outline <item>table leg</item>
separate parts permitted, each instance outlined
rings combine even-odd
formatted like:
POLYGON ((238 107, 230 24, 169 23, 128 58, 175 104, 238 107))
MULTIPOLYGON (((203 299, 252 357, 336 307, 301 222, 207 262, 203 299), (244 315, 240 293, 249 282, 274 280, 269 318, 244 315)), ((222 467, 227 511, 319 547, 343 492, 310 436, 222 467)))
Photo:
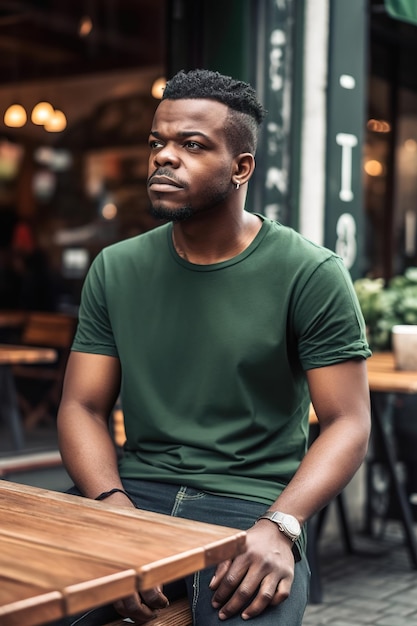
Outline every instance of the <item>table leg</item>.
POLYGON ((417 569, 417 549, 416 538, 414 532, 414 521, 404 486, 398 476, 396 466, 396 455, 393 442, 392 435, 387 429, 392 422, 392 417, 393 405, 392 398, 383 398, 381 393, 372 392, 371 398, 373 425, 380 442, 382 454, 385 458, 393 488, 398 503, 400 515, 405 534, 411 560, 414 568, 417 569))
POLYGON ((21 450, 24 446, 24 438, 21 420, 21 417, 18 405, 17 395, 12 372, 8 365, 0 365, 0 395, 1 401, 0 406, 0 410, 10 429, 15 450, 21 450))

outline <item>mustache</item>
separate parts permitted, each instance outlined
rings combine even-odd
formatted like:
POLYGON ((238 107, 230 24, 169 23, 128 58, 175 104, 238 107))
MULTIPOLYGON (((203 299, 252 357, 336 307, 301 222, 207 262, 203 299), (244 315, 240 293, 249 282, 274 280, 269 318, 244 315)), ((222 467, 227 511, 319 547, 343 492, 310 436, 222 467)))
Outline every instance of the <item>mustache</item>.
POLYGON ((184 188, 188 188, 187 184, 173 173, 170 169, 161 167, 156 169, 147 179, 147 186, 151 183, 153 178, 156 176, 164 176, 168 178, 179 185, 179 186, 184 188))

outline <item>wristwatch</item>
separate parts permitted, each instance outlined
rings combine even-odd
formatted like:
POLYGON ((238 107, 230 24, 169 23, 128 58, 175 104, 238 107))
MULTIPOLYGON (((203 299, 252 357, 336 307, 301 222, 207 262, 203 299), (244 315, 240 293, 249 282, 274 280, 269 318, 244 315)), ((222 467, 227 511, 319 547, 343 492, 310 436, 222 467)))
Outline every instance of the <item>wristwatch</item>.
POLYGON ((264 514, 259 517, 257 521, 261 519, 267 519, 271 521, 277 525, 280 531, 292 541, 295 542, 301 534, 301 527, 298 521, 294 516, 276 511, 267 510, 264 514))

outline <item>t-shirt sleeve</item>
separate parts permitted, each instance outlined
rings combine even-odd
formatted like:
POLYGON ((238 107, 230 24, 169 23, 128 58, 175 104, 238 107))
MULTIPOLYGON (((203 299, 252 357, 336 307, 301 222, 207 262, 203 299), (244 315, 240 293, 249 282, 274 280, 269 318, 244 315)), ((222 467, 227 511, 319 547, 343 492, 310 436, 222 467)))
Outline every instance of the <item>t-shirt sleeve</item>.
POLYGON ((107 355, 117 357, 118 353, 114 338, 110 321, 106 299, 105 282, 105 267, 103 254, 101 252, 93 262, 86 277, 82 290, 77 329, 72 346, 73 351, 107 355))
POLYGON ((299 290, 295 308, 295 331, 298 343, 298 354, 304 370, 331 365, 353 358, 366 358, 372 355, 367 342, 365 324, 358 300, 349 274, 340 258, 336 256, 330 256, 317 267, 308 280, 299 290))

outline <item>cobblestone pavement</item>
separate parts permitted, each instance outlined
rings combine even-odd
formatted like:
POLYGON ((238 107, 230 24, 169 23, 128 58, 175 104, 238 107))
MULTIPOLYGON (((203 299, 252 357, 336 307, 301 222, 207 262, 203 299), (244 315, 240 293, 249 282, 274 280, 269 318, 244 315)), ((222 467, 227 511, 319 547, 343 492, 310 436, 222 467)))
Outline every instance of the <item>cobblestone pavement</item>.
POLYGON ((314 605, 308 605, 302 626, 417 626, 417 570, 412 569, 407 549, 404 543, 401 526, 398 522, 390 521, 382 539, 368 539, 359 533, 354 534, 355 554, 346 554, 340 536, 334 532, 326 532, 321 540, 320 549, 321 580, 323 591, 323 603, 314 605))

